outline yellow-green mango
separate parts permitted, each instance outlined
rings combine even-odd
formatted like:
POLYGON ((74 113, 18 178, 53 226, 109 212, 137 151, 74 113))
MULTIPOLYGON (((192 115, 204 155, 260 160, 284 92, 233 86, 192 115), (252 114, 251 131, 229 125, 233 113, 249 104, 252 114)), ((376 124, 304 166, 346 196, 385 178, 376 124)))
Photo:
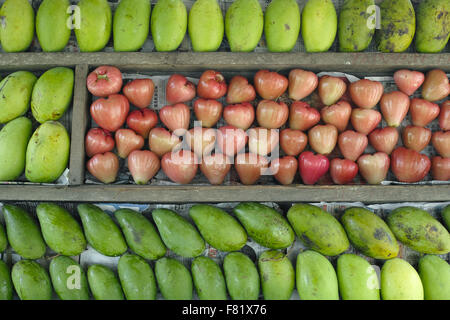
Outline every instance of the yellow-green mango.
POLYGON ((36 33, 41 47, 44 52, 55 52, 62 51, 68 43, 71 35, 71 30, 69 27, 68 22, 70 22, 70 14, 68 11, 70 4, 69 0, 44 0, 40 5, 36 15, 36 33))
POLYGON ((419 275, 421 279, 423 285, 424 291, 424 296, 425 300, 450 300, 450 266, 448 262, 435 255, 426 255, 419 260, 419 275))
POLYGON ((424 292, 420 277, 416 270, 405 260, 399 258, 395 258, 385 262, 381 271, 381 295, 383 300, 424 300, 424 292))
POLYGON ((119 277, 123 291, 127 300, 155 300, 157 291, 155 276, 149 264, 142 258, 136 255, 128 254, 124 254, 119 260, 117 268, 119 277))
POLYGON ((259 275, 256 266, 250 258, 241 252, 233 252, 224 257, 223 266, 228 292, 230 296, 233 300, 258 300, 260 289, 260 284, 259 275))
POLYGON ((33 88, 31 99, 31 109, 34 117, 38 122, 43 123, 50 120, 57 120, 61 118, 69 107, 72 100, 74 84, 74 73, 72 69, 64 67, 57 67, 49 70, 42 74, 36 82, 33 88))
POLYGON ((4 78, 0 83, 0 123, 6 123, 26 113, 30 106, 30 101, 33 87, 37 79, 35 75, 27 71, 17 71, 4 78))
POLYGON ((79 264, 69 257, 60 255, 52 259, 49 266, 49 272, 53 287, 58 296, 62 300, 89 300, 89 289, 86 274, 79 264))
POLYGON ((0 15, 2 19, 0 26, 0 36, 2 48, 6 52, 19 52, 26 51, 29 47, 33 39, 34 34, 35 16, 34 11, 28 0, 6 0, 0 9, 0 15))
POLYGON ((93 296, 95 300, 125 300, 125 298, 121 286, 117 277, 113 271, 107 267, 102 265, 94 264, 89 267, 87 273, 88 282, 93 296))
POLYGON ((113 26, 114 51, 136 51, 140 49, 146 41, 149 31, 151 11, 151 5, 150 0, 121 0, 114 13, 113 26))
POLYGON ((248 52, 253 51, 260 41, 263 32, 264 24, 263 12, 258 0, 235 0, 226 12, 225 21, 225 30, 231 52, 248 52))
POLYGON ((25 158, 27 146, 32 132, 32 121, 25 117, 19 117, 6 124, 0 131, 0 181, 9 181, 17 179, 23 172, 25 167, 25 158))
POLYGON ((325 255, 334 256, 339 254, 347 250, 349 246, 349 241, 343 227, 335 217, 318 207, 307 204, 294 204, 289 210, 287 214, 287 218, 300 240, 308 247, 325 255))
POLYGON ((191 300, 193 295, 193 286, 191 274, 187 268, 176 259, 165 257, 156 261, 155 268, 155 274, 159 288, 164 299, 169 300, 191 300))
POLYGON ((419 3, 417 15, 417 23, 415 43, 416 51, 424 53, 436 53, 442 51, 445 47, 450 37, 450 1, 446 0, 423 0, 419 3))
POLYGON ((436 254, 446 254, 450 252, 450 235, 443 225, 426 211, 415 207, 401 207, 392 211, 387 217, 387 222, 390 228, 393 232, 398 240, 415 250, 421 253, 436 254))
POLYGON ((0 300, 12 300, 13 296, 13 288, 10 271, 9 268, 3 260, 0 260, 0 300))
POLYGON ((262 252, 258 260, 258 264, 263 295, 265 300, 287 300, 291 297, 295 284, 295 272, 291 262, 283 252, 272 250, 262 252))
POLYGON ((25 173, 26 177, 30 182, 41 183, 50 183, 59 178, 66 168, 69 160, 70 143, 70 139, 66 129, 61 123, 54 121, 47 121, 39 126, 33 134, 28 144, 26 155, 26 162, 25 173))
POLYGON ((376 31, 376 39, 378 50, 382 52, 403 52, 408 49, 414 37, 416 24, 415 19, 415 12, 410 0, 384 0, 380 5, 380 29, 376 31))
POLYGON ((52 288, 50 278, 46 270, 40 265, 34 261, 30 260, 20 260, 12 267, 11 276, 14 287, 21 301, 22 300, 51 300, 52 296, 52 288))
POLYGON ((448 205, 443 209, 442 214, 442 218, 444 222, 444 223, 449 231, 450 231, 450 205, 448 205))
POLYGON ((218 264, 214 261, 207 257, 202 256, 195 258, 192 262, 191 267, 191 271, 194 284, 198 296, 200 300, 227 300, 227 293, 225 281, 222 271, 218 264))
POLYGON ((215 51, 220 47, 224 33, 224 24, 222 12, 217 0, 196 0, 189 13, 188 24, 188 31, 193 50, 197 52, 208 52, 215 51))
POLYGON ((360 256, 353 254, 342 254, 337 261, 337 273, 340 293, 343 300, 380 300, 380 286, 377 274, 373 266, 369 264, 369 262, 360 256))
POLYGON ((303 9, 301 18, 302 20, 301 24, 302 36, 304 42, 305 48, 307 52, 324 52, 329 50, 335 39, 337 31, 337 14, 333 2, 330 0, 308 0, 303 9))
POLYGON ((3 253, 6 249, 8 245, 8 242, 5 230, 2 224, 0 224, 0 253, 3 253))
POLYGON ((186 8, 184 4, 181 0, 159 0, 154 7, 151 17, 151 26, 152 38, 155 45, 156 51, 174 51, 179 47, 185 36, 187 28, 188 17, 186 8))
POLYGON ((112 26, 112 12, 107 0, 81 0, 78 4, 80 17, 79 28, 75 28, 76 39, 81 52, 93 52, 102 50, 106 45, 110 38, 112 26))

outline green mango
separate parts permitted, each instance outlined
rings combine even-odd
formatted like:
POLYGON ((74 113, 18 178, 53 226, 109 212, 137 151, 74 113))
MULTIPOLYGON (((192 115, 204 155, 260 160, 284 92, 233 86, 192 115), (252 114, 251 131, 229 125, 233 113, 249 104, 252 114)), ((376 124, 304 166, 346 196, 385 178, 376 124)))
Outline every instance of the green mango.
POLYGON ((191 267, 191 271, 193 279, 197 294, 200 300, 227 300, 227 293, 225 281, 223 274, 218 264, 211 259, 203 256, 195 258, 192 262, 191 267))
POLYGON ((44 0, 40 5, 36 15, 36 33, 41 47, 44 52, 56 52, 61 51, 65 48, 69 41, 71 33, 71 30, 68 25, 68 22, 70 18, 70 13, 67 12, 70 5, 69 0, 44 0))
POLYGON ((185 36, 187 28, 188 15, 184 3, 180 0, 159 0, 154 7, 151 19, 151 28, 152 36, 156 51, 174 51, 179 47, 185 36))
POLYGON ((273 0, 266 9, 264 19, 264 32, 268 50, 272 52, 287 52, 292 50, 296 43, 300 30, 300 23, 301 21, 300 10, 296 1, 294 0, 273 0))
POLYGON ((96 206, 91 204, 80 204, 77 208, 79 214, 82 222, 85 236, 89 244, 96 250, 102 254, 108 256, 119 256, 127 251, 127 245, 123 236, 118 226, 117 226, 109 215, 96 206))
POLYGON ((231 52, 250 52, 254 50, 260 41, 263 32, 264 22, 263 12, 258 0, 235 0, 227 10, 225 18, 225 30, 231 52))
POLYGON ((25 117, 19 117, 7 123, 0 131, 0 181, 8 181, 15 180, 21 176, 25 168, 26 149, 32 132, 32 121, 25 117))
POLYGON ((312 249, 321 253, 324 255, 333 256, 337 255, 347 250, 349 246, 349 241, 342 226, 336 218, 327 212, 318 207, 307 204, 294 204, 289 210, 287 214, 287 218, 300 240, 306 245, 312 249))
POLYGON ((378 50, 382 52, 403 52, 408 49, 414 37, 415 29, 415 12, 410 0, 384 0, 380 5, 380 19, 381 17, 380 28, 376 33, 376 39, 378 50))
POLYGON ((149 0, 121 0, 114 13, 113 26, 114 51, 137 51, 142 47, 146 40, 149 32, 149 28, 151 12, 151 4, 149 0))
POLYGON ((158 233, 152 223, 140 213, 129 209, 119 209, 114 214, 122 230, 128 245, 132 251, 146 259, 153 260, 159 259, 165 255, 167 250, 158 233))
POLYGON ((0 253, 3 253, 6 249, 8 245, 8 242, 5 230, 2 224, 0 224, 0 253))
POLYGON ((125 296, 127 300, 155 300, 157 291, 155 276, 149 264, 142 258, 136 255, 126 254, 119 259, 118 266, 118 271, 119 277, 125 296))
POLYGON ((243 227, 230 215, 221 209, 208 205, 195 205, 190 208, 189 213, 205 241, 215 248, 222 251, 238 251, 247 243, 247 235, 243 227))
POLYGON ((291 262, 283 252, 272 250, 262 252, 258 260, 258 264, 263 295, 265 300, 287 300, 291 297, 295 284, 295 272, 291 262))
POLYGON ((18 71, 13 73, 12 73, 3 79, 0 83, 0 123, 6 123, 26 113, 30 106, 30 101, 33 87, 37 79, 35 75, 27 71, 18 71))
POLYGON ((227 286, 230 297, 234 300, 258 300, 260 289, 260 284, 259 275, 256 266, 250 258, 241 252, 232 252, 225 257, 223 263, 223 267, 227 286))
POLYGON ((442 214, 442 218, 444 222, 444 223, 449 231, 450 231, 450 205, 448 205, 443 209, 442 214))
POLYGON ((421 253, 438 254, 446 254, 450 252, 450 234, 441 223, 431 216, 427 211, 412 207, 402 207, 394 210, 387 216, 387 223, 399 241, 421 253))
POLYGON ((32 92, 31 101, 31 109, 34 117, 38 122, 43 123, 49 120, 57 120, 61 118, 69 107, 72 99, 74 84, 74 73, 72 69, 63 67, 57 67, 49 70, 42 74, 35 84, 32 92))
POLYGON ((381 295, 383 300, 424 300, 424 292, 420 277, 415 269, 405 260, 398 258, 394 258, 385 262, 381 270, 381 295))
POLYGON ((200 52, 207 52, 216 51, 221 45, 224 33, 224 24, 222 12, 217 0, 196 0, 189 12, 188 25, 188 32, 192 45, 193 51, 200 52))
POLYGON ((50 261, 49 272, 53 287, 58 296, 62 300, 89 300, 89 290, 87 278, 85 273, 78 263, 71 258, 66 256, 59 255, 50 261))
POLYGON ((28 0, 6 0, 0 9, 0 15, 2 18, 2 22, 0 25, 0 36, 2 48, 6 52, 19 52, 26 51, 29 47, 33 39, 34 33, 34 28, 35 20, 34 11, 28 0))
POLYGON ((419 3, 417 15, 417 23, 415 45, 417 51, 423 53, 436 53, 442 51, 445 47, 450 37, 450 2, 447 0, 423 0, 419 3))
POLYGON ((249 236, 256 242, 265 247, 273 249, 281 249, 289 247, 295 239, 295 234, 288 222, 282 215, 272 208, 258 203, 241 203, 233 209, 233 212, 244 227, 249 236))
POLYGON ((36 209, 37 216, 40 224, 43 237, 47 245, 54 251, 59 254, 70 256, 76 256, 82 253, 86 248, 87 243, 80 225, 68 211, 58 205, 51 203, 40 203, 36 209))
MULTIPOLYGON (((372 29, 370 24, 372 15, 375 13, 368 9, 375 6, 375 0, 346 0, 340 9, 338 29, 339 49, 343 52, 361 52, 368 48, 375 32, 375 24, 372 29)), ((374 19, 372 23, 376 23, 374 19)))
POLYGON ((93 52, 102 50, 109 41, 112 27, 112 12, 107 0, 81 0, 78 4, 80 17, 79 28, 75 28, 75 35, 81 52, 93 52))
POLYGON ((3 215, 5 222, 7 233, 8 241, 13 249, 21 256, 26 259, 37 259, 42 257, 46 251, 46 246, 41 234, 41 232, 37 224, 31 216, 23 209, 16 206, 4 204, 3 209, 3 215))
POLYGON ((0 260, 0 300, 12 300, 13 296, 13 288, 10 271, 9 268, 3 260, 0 260))
POLYGON ((437 256, 431 255, 424 255, 419 261, 419 275, 421 279, 423 285, 424 291, 424 296, 425 300, 450 300, 450 266, 448 262, 444 260, 437 256))
POLYGON ((164 258, 157 260, 155 266, 155 274, 159 288, 164 299, 169 300, 191 300, 193 293, 193 286, 191 274, 185 266, 175 259, 164 257, 164 258))
POLYGON ((25 173, 26 177, 30 182, 41 183, 51 183, 58 179, 63 173, 67 167, 69 158, 70 146, 70 138, 68 133, 64 126, 60 123, 55 121, 47 121, 39 126, 33 134, 28 144, 26 155, 26 160, 25 173))
POLYGON ((337 261, 337 273, 340 293, 343 300, 380 300, 379 280, 375 270, 366 259, 354 254, 342 254, 337 261))
POLYGON ((192 224, 172 210, 164 209, 157 209, 152 211, 152 215, 162 239, 165 245, 172 251, 178 255, 190 258, 196 257, 202 254, 205 249, 205 242, 199 233, 192 224))
POLYGON ((94 264, 89 267, 87 273, 88 282, 93 296, 95 300, 125 300, 123 292, 120 284, 115 274, 112 270, 107 267, 98 264, 94 264))
POLYGON ((306 52, 325 52, 329 50, 333 44, 337 31, 337 14, 333 2, 330 0, 308 0, 304 7, 302 12, 301 23, 302 36, 305 46, 306 52))
POLYGON ((341 219, 342 223, 351 242, 355 247, 365 255, 377 259, 388 259, 396 257, 399 251, 399 245, 394 235, 385 222, 378 216, 367 209, 354 207, 347 209, 341 219))
POLYGON ((20 260, 12 267, 11 276, 14 287, 21 301, 22 300, 51 300, 52 296, 52 288, 49 276, 46 270, 40 265, 34 261, 30 260, 20 260))

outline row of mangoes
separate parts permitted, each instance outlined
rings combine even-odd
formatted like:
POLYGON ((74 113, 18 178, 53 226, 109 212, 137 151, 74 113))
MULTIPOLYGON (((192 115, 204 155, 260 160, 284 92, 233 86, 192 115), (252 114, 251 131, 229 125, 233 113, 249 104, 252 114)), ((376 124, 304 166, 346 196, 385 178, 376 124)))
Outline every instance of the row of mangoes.
MULTIPOLYGON (((340 9, 339 24, 335 6, 331 0, 308 0, 301 13, 296 0, 273 0, 264 13, 258 0, 235 0, 226 12, 225 19, 217 0, 196 0, 189 13, 181 0, 158 0, 151 15, 151 0, 121 0, 113 16, 108 0, 80 0, 75 10, 68 0, 44 0, 36 13, 36 33, 42 49, 50 52, 63 50, 69 41, 72 29, 74 29, 80 51, 90 52, 102 50, 108 44, 112 31, 115 51, 137 51, 144 45, 150 28, 156 51, 174 51, 179 47, 188 31, 193 51, 215 51, 219 49, 225 32, 231 52, 252 52, 261 40, 263 32, 268 50, 274 52, 287 52, 293 50, 301 29, 306 52, 322 52, 330 50, 338 33, 340 51, 352 52, 364 51, 370 44, 377 28, 376 40, 379 52, 403 52, 409 47, 416 33, 415 47, 418 52, 438 52, 444 49, 450 36, 450 3, 446 0, 422 0, 418 8, 417 17, 410 0, 385 0, 376 8, 374 0, 346 0, 340 9)), ((0 38, 5 52, 20 52, 28 49, 34 36, 35 12, 27 0, 6 0, 0 11, 4 23, 0 24, 0 38)))

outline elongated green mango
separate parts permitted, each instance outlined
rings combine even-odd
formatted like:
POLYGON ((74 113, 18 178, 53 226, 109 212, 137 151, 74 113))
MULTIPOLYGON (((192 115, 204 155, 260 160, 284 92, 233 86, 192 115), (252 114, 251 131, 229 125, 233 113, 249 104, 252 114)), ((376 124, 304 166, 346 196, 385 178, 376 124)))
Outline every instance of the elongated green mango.
POLYGON ((227 294, 225 280, 222 272, 219 266, 212 259, 202 256, 195 258, 192 262, 191 267, 191 271, 193 279, 197 294, 200 300, 227 300, 227 294))
POLYGON ((6 123, 26 113, 30 106, 30 101, 33 87, 37 79, 35 75, 27 71, 17 71, 4 78, 0 83, 0 123, 6 123))
POLYGON ((450 2, 447 0, 422 0, 419 5, 417 15, 417 24, 415 44, 416 50, 423 53, 436 53, 442 51, 445 47, 450 37, 450 2))
POLYGON ((55 52, 62 51, 69 42, 71 31, 68 24, 70 18, 70 14, 68 10, 70 4, 69 0, 44 0, 40 5, 36 15, 36 33, 41 47, 44 52, 55 52))
POLYGON ((41 265, 31 260, 20 260, 13 266, 11 274, 12 281, 16 292, 21 300, 51 300, 52 296, 52 288, 50 279, 48 273, 41 265))
POLYGON ((119 259, 118 266, 118 271, 119 277, 125 296, 127 300, 155 300, 157 291, 155 276, 149 264, 142 258, 136 255, 126 254, 119 259))
POLYGON ((85 273, 79 264, 69 257, 60 255, 51 260, 49 268, 49 272, 53 287, 58 296, 62 300, 89 300, 89 291, 87 278, 85 273))
POLYGON ((32 121, 25 117, 19 117, 6 124, 0 131, 0 181, 9 181, 17 179, 23 172, 25 168, 26 149, 32 132, 32 121))
POLYGON ((110 269, 106 267, 101 265, 96 264, 89 267, 87 273, 88 282, 94 298, 96 300, 125 300, 124 295, 120 284, 114 272, 110 269))
POLYGON ((167 300, 191 300, 193 293, 193 286, 191 274, 185 266, 175 259, 165 257, 156 261, 155 268, 155 273, 158 285, 162 295, 167 300))
POLYGON ((70 139, 68 133, 65 128, 61 123, 54 121, 47 121, 39 126, 33 134, 28 144, 26 155, 26 162, 25 173, 26 177, 30 182, 41 183, 49 183, 53 182, 59 178, 67 167, 70 149, 70 139))
POLYGON ((269 250, 262 253, 259 258, 258 264, 263 295, 265 300, 287 300, 291 297, 295 284, 295 272, 291 262, 283 252, 273 250, 269 250))
POLYGON ((26 51, 29 47, 33 39, 35 19, 34 11, 28 0, 6 0, 0 9, 0 16, 3 20, 0 24, 0 36, 2 48, 6 52, 17 52, 26 51))
POLYGON ((444 223, 449 231, 450 231, 450 205, 448 205, 443 209, 442 214, 442 218, 444 222, 444 223))
POLYGON ((260 289, 260 284, 259 275, 256 266, 250 258, 241 252, 232 252, 227 255, 224 260, 223 265, 227 288, 230 296, 234 300, 258 300, 260 289))
POLYGON ((6 250, 8 243, 6 233, 4 228, 2 224, 0 224, 0 253, 2 253, 6 250))
POLYGON ((10 271, 8 267, 4 261, 0 259, 0 300, 12 300, 13 296, 13 288, 10 271))
POLYGON ((450 300, 450 266, 448 262, 444 260, 437 256, 431 255, 426 255, 419 260, 419 275, 421 279, 423 285, 424 291, 424 296, 425 300, 450 300))
POLYGON ((424 300, 424 292, 420 277, 415 269, 405 260, 399 258, 395 258, 385 262, 381 271, 381 294, 383 300, 424 300))

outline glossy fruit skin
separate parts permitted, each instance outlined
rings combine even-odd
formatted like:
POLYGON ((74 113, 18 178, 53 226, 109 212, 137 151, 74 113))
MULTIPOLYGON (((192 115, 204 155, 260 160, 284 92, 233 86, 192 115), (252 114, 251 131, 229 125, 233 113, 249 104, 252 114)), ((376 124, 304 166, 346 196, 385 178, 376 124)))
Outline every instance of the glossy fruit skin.
POLYGON ((145 108, 140 110, 134 110, 128 114, 126 122, 128 127, 140 135, 145 139, 147 139, 150 131, 155 127, 158 122, 158 117, 155 111, 145 108))
POLYGON ((239 152, 244 149, 248 141, 248 137, 247 133, 243 130, 232 126, 223 126, 218 129, 216 140, 219 147, 222 151, 222 153, 228 156, 233 157, 239 152))
POLYGON ((131 174, 135 183, 140 185, 147 184, 158 172, 160 168, 160 161, 157 155, 151 151, 147 150, 134 150, 129 154, 128 159, 128 167, 131 174))
POLYGON ((178 74, 172 74, 168 80, 166 87, 166 99, 169 104, 174 104, 186 102, 192 100, 196 95, 196 87, 192 82, 188 81, 186 77, 182 75, 178 74))
POLYGON ((432 142, 433 146, 436 150, 441 156, 446 158, 450 158, 450 131, 442 132, 444 131, 437 131, 433 133, 432 138, 432 142))
POLYGON ((405 147, 414 150, 418 152, 422 151, 429 143, 431 139, 431 130, 427 128, 420 127, 414 126, 408 126, 403 129, 402 136, 402 140, 405 147))
POLYGON ((287 128, 288 129, 283 129, 280 133, 280 146, 284 152, 289 156, 296 156, 300 154, 306 147, 308 138, 306 134, 301 131, 287 128))
POLYGON ((141 150, 144 144, 144 138, 136 133, 130 129, 120 129, 115 133, 115 137, 117 152, 119 156, 124 159, 127 158, 130 153, 135 150, 141 150))
POLYGON ((235 169, 238 174, 241 183, 245 185, 250 185, 255 184, 265 170, 267 170, 268 164, 267 159, 263 156, 252 153, 239 153, 235 159, 235 169))
POLYGON ((345 131, 349 122, 352 110, 351 106, 348 102, 344 101, 340 101, 333 105, 322 108, 321 111, 322 120, 327 124, 333 125, 337 128, 339 132, 345 131))
POLYGON ((214 154, 203 157, 200 167, 201 172, 205 175, 210 183, 214 185, 218 185, 222 184, 226 176, 231 168, 231 162, 229 158, 225 155, 221 153, 214 153, 214 154))
POLYGON ((206 70, 201 76, 198 83, 197 88, 197 95, 202 98, 209 99, 218 99, 222 97, 226 94, 227 90, 227 85, 225 79, 221 73, 213 70, 206 70))
POLYGON ((41 265, 34 261, 24 259, 15 263, 11 271, 11 276, 14 287, 18 295, 20 300, 51 300, 52 296, 52 288, 50 278, 46 270, 41 265))
POLYGON ((426 100, 415 98, 411 100, 410 108, 411 118, 413 125, 418 126, 425 127, 435 119, 437 118, 440 112, 440 108, 437 104, 430 102, 426 100))
POLYGON ((389 170, 390 162, 389 155, 382 152, 378 152, 372 155, 370 154, 366 154, 360 157, 357 162, 361 176, 370 184, 380 184, 386 177, 389 170))
POLYGON ((88 75, 87 80, 87 87, 89 92, 93 95, 99 97, 106 97, 112 94, 116 94, 121 90, 123 81, 122 78, 122 74, 118 68, 111 66, 100 66, 94 70, 88 75))
POLYGON ((117 131, 125 123, 129 110, 129 103, 125 96, 118 94, 112 94, 106 99, 98 99, 93 102, 90 108, 90 112, 92 117, 97 124, 102 128, 111 132, 117 131))
POLYGON ((439 116, 439 125, 442 131, 449 131, 450 129, 450 100, 447 100, 441 104, 441 110, 439 116))
POLYGON ((262 291, 265 300, 285 300, 290 299, 295 285, 295 271, 291 262, 286 255, 282 252, 274 250, 263 251, 258 260, 258 267, 260 274, 260 279, 262 291))
POLYGON ((181 133, 188 129, 190 120, 190 110, 188 106, 182 103, 179 103, 172 106, 168 105, 160 109, 159 114, 160 119, 168 129, 178 135, 178 131, 181 133))
POLYGON ((382 118, 381 113, 376 110, 370 109, 357 108, 353 109, 351 117, 351 122, 356 131, 366 135, 373 131, 378 125, 381 121, 382 118))
POLYGON ((259 127, 255 127, 257 128, 252 128, 248 130, 248 134, 249 138, 248 142, 249 152, 255 154, 261 155, 262 156, 266 156, 270 153, 272 153, 279 143, 279 135, 278 130, 272 129, 267 129, 259 127))
POLYGON ((6 0, 0 8, 0 14, 3 18, 3 22, 0 28, 0 34, 2 49, 6 52, 20 52, 25 51, 28 49, 32 42, 34 34, 35 16, 33 8, 29 2, 25 0, 6 0))
POLYGON ((338 140, 338 145, 343 157, 352 161, 356 161, 366 148, 368 144, 367 136, 361 133, 351 130, 347 130, 339 135, 338 140))
POLYGON ((151 130, 149 134, 149 149, 160 157, 169 152, 174 151, 179 149, 180 143, 180 138, 174 134, 170 133, 169 131, 164 128, 156 127, 151 130))
POLYGON ((280 184, 285 185, 290 185, 294 181, 295 175, 298 169, 298 161, 295 157, 291 156, 283 156, 285 157, 275 159, 271 161, 270 168, 271 172, 273 173, 274 177, 280 184))
POLYGON ((289 113, 289 109, 287 105, 283 102, 276 102, 267 100, 263 100, 258 103, 256 111, 256 118, 259 125, 268 129, 277 129, 284 125, 288 119, 289 113))
POLYGON ((320 78, 318 86, 318 93, 321 100, 325 105, 332 105, 339 101, 347 90, 347 86, 343 79, 336 77, 327 75, 320 78))
POLYGON ((239 128, 243 130, 247 130, 253 124, 255 117, 255 112, 254 107, 250 103, 244 102, 244 103, 226 106, 223 111, 223 117, 225 121, 228 125, 233 126, 239 128))
POLYGON ((254 85, 257 92, 259 96, 266 100, 273 100, 277 98, 283 94, 287 89, 289 84, 288 79, 284 76, 276 72, 272 72, 268 70, 259 70, 254 77, 254 85))
POLYGON ((93 156, 87 163, 87 169, 89 172, 91 174, 103 183, 107 184, 115 181, 119 170, 119 162, 118 158, 114 153, 110 152, 103 153, 105 154, 100 153, 93 156))
POLYGON ((308 185, 312 185, 316 183, 326 172, 327 174, 330 164, 328 158, 320 154, 316 155, 309 151, 304 151, 306 152, 301 153, 298 160, 299 164, 298 166, 300 175, 304 183, 308 185))
POLYGON ((89 266, 87 272, 87 276, 90 289, 95 300, 126 300, 122 290, 119 280, 114 272, 109 268, 102 265, 96 264, 89 266))
POLYGON ((252 260, 244 254, 240 252, 234 252, 228 254, 224 259, 223 266, 228 293, 233 300, 257 300, 260 292, 260 281, 258 271, 252 260))
POLYGON ((425 77, 425 80, 422 86, 422 97, 427 100, 432 102, 441 100, 445 98, 449 95, 450 91, 450 87, 449 80, 447 76, 443 70, 435 69, 428 72, 425 77))
POLYGON ((446 181, 450 180, 450 158, 443 158, 439 156, 436 156, 432 158, 432 163, 431 168, 432 176, 434 180, 446 181))
POLYGON ((450 300, 450 268, 449 263, 437 256, 431 255, 424 255, 419 261, 419 274, 424 290, 424 300, 450 300))
POLYGON ((409 110, 410 105, 410 101, 408 96, 402 92, 398 91, 394 91, 389 93, 385 93, 382 97, 380 102, 380 106, 381 112, 388 125, 394 127, 398 127, 401 123, 405 117, 409 110))
POLYGON ((400 258, 394 258, 385 262, 381 270, 381 296, 383 300, 424 300, 424 293, 422 284, 419 276, 417 272, 407 261, 400 258))
POLYGON ((331 153, 334 149, 336 145, 338 136, 338 131, 336 127, 332 125, 317 125, 310 129, 308 133, 308 140, 310 145, 313 150, 321 154, 327 155, 331 153))
POLYGON ((69 0, 45 0, 40 5, 36 15, 36 32, 41 48, 46 52, 53 52, 62 51, 68 43, 70 39, 71 31, 67 26, 67 22, 70 15, 67 13, 67 9, 70 5, 69 0))
POLYGON ((409 96, 413 95, 416 90, 422 85, 425 79, 425 75, 421 72, 408 70, 406 69, 402 69, 394 72, 394 80, 396 84, 400 91, 401 91, 409 96))
POLYGON ((301 101, 296 101, 291 104, 290 108, 289 121, 289 128, 297 130, 305 131, 309 129, 315 125, 320 121, 320 113, 315 109, 305 102, 301 101))
POLYGON ((399 138, 399 134, 396 128, 390 127, 386 127, 379 129, 374 129, 369 135, 369 141, 372 146, 379 152, 383 152, 387 154, 391 154, 397 144, 399 138))
POLYGON ((350 94, 352 100, 358 107, 370 109, 376 106, 380 100, 384 90, 383 86, 380 82, 364 79, 351 83, 349 88, 350 94))
POLYGON ((194 101, 194 112, 197 120, 201 122, 201 126, 209 128, 213 126, 221 119, 222 113, 223 108, 220 102, 213 99, 206 99, 200 98, 194 101))
POLYGON ((395 149, 391 155, 391 169, 399 181, 404 182, 412 183, 417 182, 421 180, 427 175, 429 171, 431 166, 431 162, 429 158, 425 155, 413 150, 409 150, 403 147, 398 147, 400 148, 395 149))
POLYGON ((226 104, 234 104, 253 101, 256 97, 256 93, 254 87, 249 83, 247 79, 241 76, 237 75, 232 78, 228 86, 228 90, 226 100, 226 104))
POLYGON ((204 256, 200 256, 195 258, 192 262, 191 267, 191 271, 193 279, 194 285, 200 300, 227 300, 227 295, 225 279, 222 270, 216 262, 210 258, 204 256))
POLYGON ((330 174, 332 179, 335 184, 348 184, 352 182, 358 172, 358 168, 357 164, 353 161, 346 159, 341 159, 335 158, 331 160, 330 167, 330 174))
POLYGON ((187 184, 191 182, 195 176, 197 172, 198 166, 198 160, 196 155, 190 151, 186 150, 181 150, 173 152, 167 153, 162 157, 161 162, 161 167, 164 172, 169 178, 173 182, 181 184, 187 184))
POLYGON ((306 71, 301 69, 292 69, 289 74, 289 89, 288 87, 289 94, 289 98, 294 99, 292 100, 298 101, 308 96, 317 88, 318 84, 318 79, 317 75, 310 71, 306 71))
POLYGON ((156 261, 155 268, 155 274, 159 288, 163 297, 167 300, 191 300, 193 295, 193 284, 191 275, 188 269, 184 265, 174 258, 164 257, 156 261))
POLYGON ((151 104, 154 92, 155 86, 151 79, 136 79, 129 82, 124 86, 123 91, 124 94, 133 105, 141 109, 148 107, 151 104))
POLYGON ((49 267, 49 272, 53 287, 56 293, 61 300, 89 300, 89 289, 86 274, 81 266, 71 258, 67 256, 60 255, 51 259, 49 267), (71 281, 74 274, 79 275, 79 280, 76 284, 80 286, 75 286, 75 283, 71 281), (68 283, 73 284, 68 287, 68 283))
POLYGON ((127 300, 155 300, 157 292, 156 280, 151 266, 143 259, 137 255, 129 254, 125 254, 120 258, 117 266, 119 278, 125 296, 127 300))

